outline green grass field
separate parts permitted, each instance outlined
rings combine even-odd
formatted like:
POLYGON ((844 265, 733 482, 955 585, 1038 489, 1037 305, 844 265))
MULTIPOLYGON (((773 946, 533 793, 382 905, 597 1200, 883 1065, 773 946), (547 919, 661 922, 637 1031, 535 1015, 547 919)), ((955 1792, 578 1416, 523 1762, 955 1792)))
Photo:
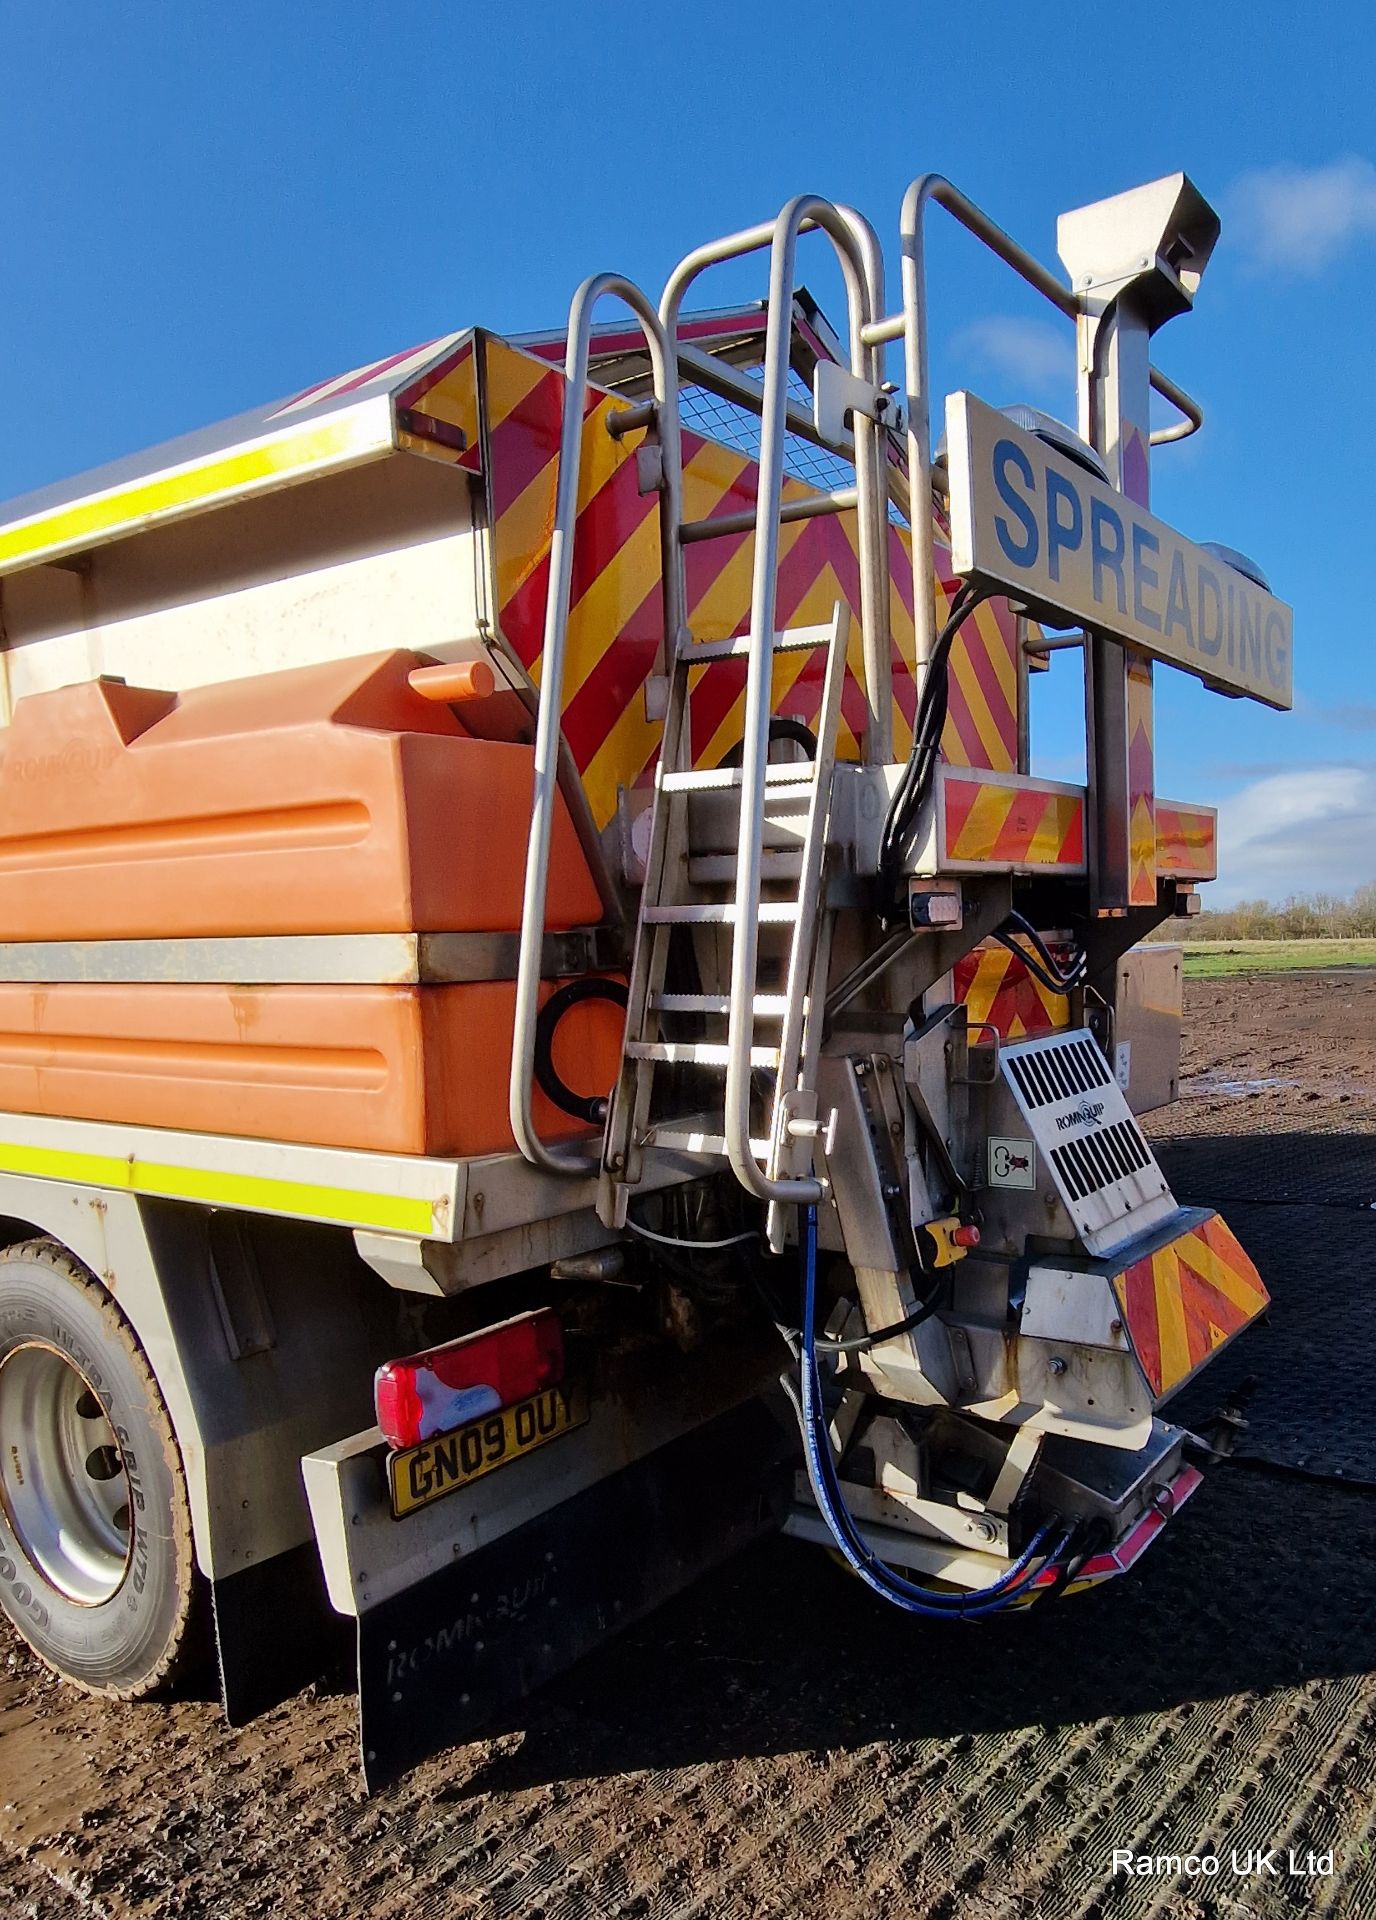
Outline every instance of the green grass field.
POLYGON ((1293 940, 1251 940, 1184 942, 1184 971, 1186 978, 1206 978, 1245 973, 1353 967, 1376 967, 1376 940, 1297 939, 1293 940))

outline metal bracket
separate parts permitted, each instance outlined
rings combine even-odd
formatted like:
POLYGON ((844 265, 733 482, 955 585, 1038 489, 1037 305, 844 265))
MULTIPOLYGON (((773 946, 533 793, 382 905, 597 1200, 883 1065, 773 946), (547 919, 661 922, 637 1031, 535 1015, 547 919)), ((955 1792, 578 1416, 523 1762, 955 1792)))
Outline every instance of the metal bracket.
POLYGON ((840 448, 845 446, 854 416, 858 413, 896 431, 903 431, 903 410, 895 393, 869 383, 835 362, 820 359, 813 370, 813 404, 814 422, 821 437, 840 448))
POLYGON ((997 1515, 1007 1515, 1038 1459, 1044 1436, 1040 1430, 1028 1425, 1016 1429, 987 1500, 987 1508, 997 1515))
POLYGON ((790 1140, 817 1142, 824 1157, 829 1158, 834 1151, 839 1109, 834 1107, 824 1114, 819 1114, 816 1093, 809 1089, 794 1089, 785 1095, 782 1105, 782 1121, 784 1133, 790 1140))

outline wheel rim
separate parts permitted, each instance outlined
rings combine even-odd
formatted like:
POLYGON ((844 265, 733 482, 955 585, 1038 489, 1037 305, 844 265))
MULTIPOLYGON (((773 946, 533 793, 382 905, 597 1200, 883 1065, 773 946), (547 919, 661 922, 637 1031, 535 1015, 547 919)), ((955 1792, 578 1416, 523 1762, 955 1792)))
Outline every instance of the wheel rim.
POLYGON ((132 1550, 132 1493, 115 1433, 88 1380, 63 1352, 45 1342, 32 1341, 15 1346, 0 1361, 0 1500, 19 1547, 48 1584, 77 1605, 97 1606, 111 1599, 123 1584, 132 1550))

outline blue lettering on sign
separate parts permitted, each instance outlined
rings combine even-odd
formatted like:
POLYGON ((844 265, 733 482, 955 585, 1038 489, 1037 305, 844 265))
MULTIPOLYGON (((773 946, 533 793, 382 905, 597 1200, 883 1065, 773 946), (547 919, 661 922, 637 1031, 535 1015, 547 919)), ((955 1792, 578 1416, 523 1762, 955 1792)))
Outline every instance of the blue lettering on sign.
POLYGON ((1222 641, 1222 597, 1218 578, 1211 570, 1201 565, 1198 569, 1198 614, 1197 623, 1198 651, 1210 656, 1218 654, 1222 641))
POLYGON ((1236 599, 1234 579, 1230 576, 1226 583, 1226 610, 1225 633, 1227 658, 1229 665, 1235 664, 1235 603, 1236 599))
POLYGON ((1115 583, 1118 614, 1126 614, 1126 592, 1124 576, 1125 536, 1122 520, 1111 506, 1094 497, 1091 501, 1090 521, 1091 551, 1093 571, 1092 594, 1096 603, 1103 600, 1103 577, 1106 572, 1112 574, 1115 583), (1110 531, 1113 535, 1111 544, 1107 537, 1110 531))
POLYGON ((1279 689, 1284 686, 1288 651, 1285 636, 1284 623, 1278 611, 1273 608, 1268 613, 1264 637, 1267 676, 1271 685, 1279 689))
POLYGON ((1239 590, 1239 664, 1259 679, 1262 672, 1260 610, 1253 608, 1251 597, 1244 588, 1239 590))
POLYGON ((992 457, 996 492, 1024 530, 1024 537, 1020 542, 1014 538, 1012 529, 1004 516, 995 516, 995 534, 1007 559, 1018 567, 1025 568, 1036 564, 1039 543, 1037 523, 1030 506, 1015 490, 1008 469, 1015 466, 1028 490, 1035 485, 1033 468, 1022 450, 1012 440, 1002 439, 995 444, 992 457))
POLYGON ((1146 605, 1144 598, 1144 589, 1155 591, 1159 586, 1159 573, 1143 558, 1146 552, 1159 553, 1159 539, 1139 522, 1133 524, 1134 617, 1140 624, 1157 632, 1161 630, 1161 619, 1155 609, 1146 605))
POLYGON ((1060 581, 1060 558, 1062 551, 1075 551, 1081 546, 1083 534, 1083 512, 1079 498, 1073 486, 1054 470, 1048 469, 1046 476, 1047 508, 1047 568, 1052 581, 1060 581), (1063 518, 1060 509, 1063 505, 1068 511, 1068 517, 1063 518))
POLYGON ((1178 547, 1172 554, 1164 632, 1168 639, 1178 628, 1193 651, 1195 644, 1193 624, 1190 611, 1184 558, 1178 547))

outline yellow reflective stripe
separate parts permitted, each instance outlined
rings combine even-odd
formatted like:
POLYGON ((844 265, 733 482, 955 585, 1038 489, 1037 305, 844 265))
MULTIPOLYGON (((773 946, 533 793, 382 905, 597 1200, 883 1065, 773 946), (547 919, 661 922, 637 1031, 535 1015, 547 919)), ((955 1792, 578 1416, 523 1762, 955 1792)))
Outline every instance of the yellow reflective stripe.
POLYGON ((430 1200, 392 1194, 377 1194, 262 1176, 164 1165, 118 1156, 0 1142, 0 1171, 134 1192, 154 1197, 184 1199, 245 1210, 316 1218, 426 1236, 434 1231, 433 1208, 430 1200))
POLYGON ((1191 1364, 1179 1269, 1173 1249, 1169 1246, 1152 1255, 1152 1264, 1157 1315, 1162 1389, 1184 1378, 1191 1370, 1191 1364))
POLYGON ((80 545, 125 527, 227 493, 238 492, 306 470, 334 464, 372 449, 383 451, 390 442, 380 443, 374 421, 347 414, 302 433, 277 439, 196 466, 139 483, 110 494, 82 502, 0 532, 0 568, 47 551, 80 545))

